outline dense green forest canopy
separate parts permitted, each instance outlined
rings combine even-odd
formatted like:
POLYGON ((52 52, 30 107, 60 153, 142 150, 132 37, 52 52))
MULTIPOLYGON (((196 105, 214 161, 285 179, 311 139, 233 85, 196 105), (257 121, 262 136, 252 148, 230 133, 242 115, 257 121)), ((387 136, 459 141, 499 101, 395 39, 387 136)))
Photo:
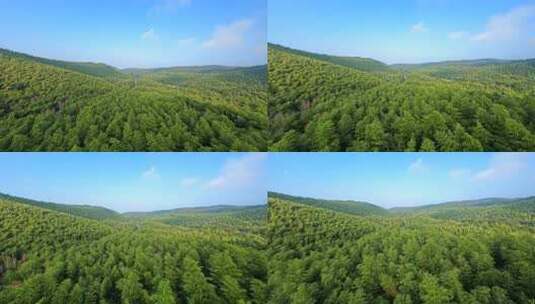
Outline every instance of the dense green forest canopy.
MULTIPOLYGON (((535 230, 531 227, 512 225, 506 223, 489 221, 476 223, 470 218, 443 220, 416 213, 386 216, 359 216, 306 205, 293 201, 270 197, 268 201, 268 285, 272 303, 505 303, 535 303, 535 230)), ((526 204, 533 206, 534 200, 528 199, 526 204)))
MULTIPOLYGON (((166 224, 149 216, 137 215, 136 221, 130 221, 126 215, 98 220, 86 218, 59 210, 57 206, 6 196, 1 196, 0 204, 0 303, 24 304, 47 303, 99 304, 110 303, 156 303, 160 304, 189 303, 266 303, 268 294, 266 289, 267 275, 264 235, 247 228, 237 229, 240 222, 236 222, 234 229, 220 229, 215 219, 209 218, 210 225, 203 225, 203 219, 199 217, 197 222, 166 224)), ((215 211, 184 209, 185 214, 226 214, 260 207, 236 207, 224 206, 215 211)), ((223 219, 223 227, 227 225, 223 219)))
POLYGON ((102 64, 65 62, 40 58, 0 49, 0 137, 0 150, 5 151, 265 151, 267 147, 267 119, 266 66, 243 68, 206 67, 144 70, 119 70, 102 64))
POLYGON ((502 61, 488 60, 448 62, 417 65, 397 65, 369 68, 369 60, 355 59, 352 64, 324 56, 290 49, 269 44, 269 72, 268 101, 270 128, 270 150, 275 151, 531 151, 535 149, 535 60, 502 61))

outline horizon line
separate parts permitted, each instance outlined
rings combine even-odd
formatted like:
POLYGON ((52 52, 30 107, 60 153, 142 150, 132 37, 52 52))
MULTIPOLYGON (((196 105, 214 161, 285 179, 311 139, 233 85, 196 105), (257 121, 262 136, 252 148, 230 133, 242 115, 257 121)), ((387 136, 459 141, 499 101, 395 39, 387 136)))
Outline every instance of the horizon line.
POLYGON ((94 203, 67 203, 50 201, 26 196, 15 195, 0 191, 0 199, 7 196, 14 199, 27 200, 42 204, 50 204, 70 206, 85 207, 93 207, 105 209, 112 211, 121 215, 129 213, 144 213, 163 212, 184 209, 208 208, 211 207, 252 207, 263 206, 267 204, 267 201, 266 203, 238 204, 234 204, 222 203, 218 204, 196 205, 186 205, 186 206, 167 209, 157 209, 146 211, 119 211, 113 208, 102 205, 104 204, 94 203))
POLYGON ((429 206, 438 205, 449 203, 458 202, 465 202, 485 200, 491 199, 514 200, 527 199, 535 197, 535 193, 531 195, 527 196, 515 197, 509 197, 505 196, 501 197, 500 196, 488 197, 482 197, 471 199, 447 200, 441 200, 437 202, 433 203, 423 203, 415 205, 407 206, 402 206, 384 207, 379 204, 370 202, 366 200, 350 199, 339 199, 320 197, 289 194, 280 192, 272 191, 268 191, 268 199, 270 193, 295 197, 300 198, 318 200, 333 201, 346 202, 365 203, 373 205, 381 208, 386 210, 390 210, 398 208, 413 208, 429 206))
POLYGON ((267 65, 267 62, 258 64, 248 65, 235 65, 213 64, 191 65, 174 65, 164 66, 142 67, 126 67, 122 68, 109 63, 96 61, 78 60, 74 60, 74 61, 62 59, 61 58, 45 57, 28 52, 24 51, 20 51, 2 46, 0 46, 0 50, 11 52, 24 55, 41 59, 71 63, 80 64, 87 64, 104 65, 112 68, 119 71, 130 70, 153 70, 160 69, 183 68, 210 67, 235 68, 245 68, 262 67, 267 65))
POLYGON ((514 61, 520 61, 535 60, 535 57, 512 58, 485 57, 481 58, 461 59, 453 59, 433 60, 429 61, 409 62, 402 62, 388 63, 385 61, 377 59, 373 57, 362 56, 353 54, 349 55, 337 55, 330 53, 316 51, 312 51, 301 48, 292 47, 279 43, 272 42, 268 42, 268 47, 272 45, 289 49, 291 50, 304 52, 319 55, 335 57, 355 58, 368 59, 377 61, 390 67, 398 65, 417 65, 432 64, 452 62, 474 61, 483 60, 492 60, 513 62, 514 61))

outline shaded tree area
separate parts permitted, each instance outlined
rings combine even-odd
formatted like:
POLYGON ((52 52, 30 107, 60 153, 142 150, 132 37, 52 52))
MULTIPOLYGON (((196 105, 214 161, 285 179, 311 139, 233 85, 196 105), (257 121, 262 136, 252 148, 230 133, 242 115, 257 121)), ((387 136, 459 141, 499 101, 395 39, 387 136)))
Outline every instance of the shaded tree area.
POLYGON ((268 101, 270 128, 270 150, 275 151, 530 151, 535 149, 535 69, 525 68, 530 62, 514 64, 506 69, 499 69, 486 66, 457 77, 436 76, 436 68, 431 72, 427 69, 395 69, 366 72, 301 55, 276 47, 269 47, 269 74, 268 101))

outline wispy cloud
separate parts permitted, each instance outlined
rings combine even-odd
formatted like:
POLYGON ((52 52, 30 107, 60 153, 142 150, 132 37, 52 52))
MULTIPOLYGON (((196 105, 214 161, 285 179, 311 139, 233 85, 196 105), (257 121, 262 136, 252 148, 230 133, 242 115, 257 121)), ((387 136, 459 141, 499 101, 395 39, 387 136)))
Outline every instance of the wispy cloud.
POLYGON ((410 164, 408 168, 408 172, 411 174, 417 174, 424 173, 430 170, 429 169, 429 168, 420 157, 418 159, 414 161, 410 164))
POLYGON ((191 45, 195 43, 197 39, 194 37, 191 37, 187 38, 180 39, 176 42, 180 45, 183 46, 191 45))
POLYGON ((142 173, 142 178, 149 180, 155 180, 160 179, 160 176, 155 166, 152 166, 142 173))
POLYGON ((409 30, 413 33, 424 33, 429 31, 429 29, 425 26, 424 22, 419 22, 419 23, 412 25, 411 29, 409 30))
POLYGON ((222 49, 223 48, 234 48, 240 46, 244 43, 245 38, 245 34, 250 30, 253 24, 253 19, 244 19, 232 23, 228 25, 218 26, 215 30, 211 38, 203 43, 203 47, 208 48, 222 49))
POLYGON ((470 176, 472 172, 470 171, 472 170, 461 168, 455 168, 457 169, 453 169, 448 172, 449 177, 453 179, 463 179, 470 176))
POLYGON ((189 188, 198 184, 201 181, 197 178, 193 177, 189 177, 187 178, 183 178, 180 182, 180 186, 184 188, 189 188))
POLYGON ((208 182, 206 187, 213 189, 219 189, 240 188, 255 183, 258 178, 263 175, 263 167, 267 154, 263 153, 255 153, 253 154, 249 154, 237 159, 229 159, 224 165, 219 175, 208 182))
POLYGON ((485 31, 473 36, 471 40, 482 42, 495 42, 511 40, 518 37, 523 31, 528 30, 525 26, 529 21, 535 19, 535 5, 528 5, 514 8, 506 13, 494 16, 488 22, 485 31))
POLYGON ((473 181, 491 181, 505 179, 513 177, 519 173, 527 167, 527 158, 529 155, 522 153, 496 153, 492 158, 490 163, 488 167, 475 173, 473 177, 473 181))
POLYGON ((456 40, 463 39, 469 36, 469 33, 464 31, 458 31, 454 32, 451 32, 448 34, 448 38, 452 40, 456 40))
POLYGON ((159 39, 159 38, 154 29, 152 28, 146 31, 147 32, 142 33, 141 38, 142 39, 146 41, 155 41, 159 39))

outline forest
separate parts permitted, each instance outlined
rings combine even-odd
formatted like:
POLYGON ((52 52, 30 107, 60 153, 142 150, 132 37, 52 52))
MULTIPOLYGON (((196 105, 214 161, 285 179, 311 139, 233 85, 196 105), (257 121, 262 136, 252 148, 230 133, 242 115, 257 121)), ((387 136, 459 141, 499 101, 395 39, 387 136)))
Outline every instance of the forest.
POLYGON ((98 63, 80 63, 51 60, 0 49, 0 133, 0 151, 267 151, 267 66, 237 68, 216 66, 154 69, 119 69, 98 63))
POLYGON ((146 212, 120 213, 96 206, 78 206, 38 201, 2 194, 0 202, 0 303, 26 304, 43 303, 117 304, 226 303, 296 303, 412 303, 416 304, 459 303, 535 303, 535 197, 512 199, 487 199, 451 202, 425 206, 386 209, 368 202, 316 199, 269 192, 267 206, 229 206, 225 205, 146 212))
POLYGON ((366 212, 370 207, 358 202, 345 201, 353 205, 352 212, 334 211, 329 206, 330 201, 313 199, 270 193, 268 201, 268 285, 271 303, 497 303, 535 303, 535 197, 511 200, 503 199, 490 199, 447 203, 413 208, 384 209, 384 215, 366 212), (361 206, 364 210, 359 216, 354 213, 361 206), (507 217, 511 221, 501 221, 507 217))
POLYGON ((265 227, 266 206, 241 207, 223 206, 183 209, 141 214, 115 214, 111 216, 102 216, 103 212, 97 207, 84 206, 84 214, 74 206, 46 203, 4 195, 0 199, 0 303, 21 304, 79 304, 127 304, 226 303, 266 303, 268 295, 267 288, 267 261, 265 253, 265 240, 260 227, 265 227))
POLYGON ((535 59, 510 61, 504 60, 469 60, 407 65, 388 65, 369 58, 331 56, 290 49, 279 45, 269 44, 268 87, 269 151, 517 151, 535 151, 535 59))

